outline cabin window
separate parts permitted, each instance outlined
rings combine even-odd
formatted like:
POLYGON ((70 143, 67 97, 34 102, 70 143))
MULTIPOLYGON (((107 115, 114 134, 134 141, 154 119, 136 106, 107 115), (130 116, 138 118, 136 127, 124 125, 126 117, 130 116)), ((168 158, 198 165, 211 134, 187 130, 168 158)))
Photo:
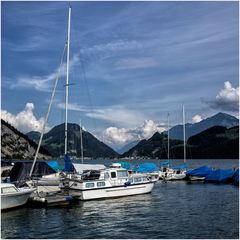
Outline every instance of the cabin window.
POLYGON ((117 171, 117 176, 120 178, 124 178, 128 177, 128 175, 127 171, 117 171))
POLYGON ((142 180, 144 181, 148 181, 148 178, 147 177, 143 177, 142 180))
POLYGON ((116 178, 116 172, 111 172, 111 178, 116 178))
POLYGON ((127 182, 133 183, 133 179, 131 178, 127 180, 129 181, 127 182))
POLYGON ((109 178, 109 173, 107 172, 105 173, 104 174, 104 178, 107 179, 109 178))
POLYGON ((5 187, 1 189, 1 192, 4 193, 13 193, 17 192, 17 189, 14 187, 5 187))
POLYGON ((86 188, 93 188, 94 187, 94 183, 86 183, 85 187, 86 185, 86 188))
POLYGON ((105 186, 105 182, 97 182, 97 187, 101 187, 105 186))
POLYGON ((134 180, 135 183, 143 181, 142 180, 142 178, 140 177, 135 177, 134 180))

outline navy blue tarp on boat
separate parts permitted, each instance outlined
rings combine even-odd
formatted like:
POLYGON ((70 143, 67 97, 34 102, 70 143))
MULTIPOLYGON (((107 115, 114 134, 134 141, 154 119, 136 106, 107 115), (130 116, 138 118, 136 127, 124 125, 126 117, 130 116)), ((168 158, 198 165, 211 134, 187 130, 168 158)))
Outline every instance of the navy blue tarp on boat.
POLYGON ((153 172, 158 171, 158 166, 157 168, 156 164, 152 163, 141 163, 143 164, 139 164, 135 166, 134 166, 133 170, 137 172, 153 172))
MULTIPOLYGON (((16 162, 11 170, 9 174, 11 183, 12 182, 17 182, 21 181, 22 182, 28 179, 29 177, 30 171, 32 167, 33 162, 31 161, 22 161, 20 162, 16 162)), ((42 161, 37 161, 35 164, 32 175, 32 177, 41 177, 44 175, 52 174, 57 172, 49 166, 46 162, 42 161)))
POLYGON ((75 171, 74 167, 72 163, 72 161, 68 155, 69 154, 65 154, 64 158, 65 166, 64 171, 67 172, 74 172, 75 171))
POLYGON ((212 182, 221 183, 228 182, 232 181, 232 177, 234 173, 234 171, 230 169, 220 169, 213 171, 213 172, 206 176, 205 181, 206 182, 212 182))
POLYGON ((237 186, 238 184, 239 186, 239 169, 237 169, 234 173, 232 177, 233 184, 237 186))
POLYGON ((206 166, 203 166, 192 170, 188 170, 186 173, 187 176, 192 176, 205 177, 209 174, 213 172, 213 170, 206 166))

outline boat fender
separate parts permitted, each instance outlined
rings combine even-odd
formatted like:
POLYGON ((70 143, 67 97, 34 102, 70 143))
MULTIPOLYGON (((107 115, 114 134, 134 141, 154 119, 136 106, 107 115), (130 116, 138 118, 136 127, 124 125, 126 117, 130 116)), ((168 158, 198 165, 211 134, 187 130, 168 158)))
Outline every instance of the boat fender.
POLYGON ((132 182, 128 181, 124 183, 124 187, 130 186, 132 184, 130 183, 132 182))
POLYGON ((42 202, 42 203, 46 202, 46 199, 41 197, 35 197, 34 196, 33 201, 38 202, 42 202))
POLYGON ((66 200, 69 202, 71 202, 75 199, 71 196, 66 196, 66 200))

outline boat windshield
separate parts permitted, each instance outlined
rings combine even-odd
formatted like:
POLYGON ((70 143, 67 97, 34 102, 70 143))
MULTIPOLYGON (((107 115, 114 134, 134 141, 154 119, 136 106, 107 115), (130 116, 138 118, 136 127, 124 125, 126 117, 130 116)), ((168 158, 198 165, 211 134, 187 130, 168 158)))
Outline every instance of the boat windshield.
POLYGON ((13 186, 9 187, 7 187, 1 188, 1 193, 14 193, 18 192, 16 188, 13 186))
POLYGON ((125 170, 121 170, 117 171, 117 176, 120 178, 124 178, 128 177, 128 172, 125 170))

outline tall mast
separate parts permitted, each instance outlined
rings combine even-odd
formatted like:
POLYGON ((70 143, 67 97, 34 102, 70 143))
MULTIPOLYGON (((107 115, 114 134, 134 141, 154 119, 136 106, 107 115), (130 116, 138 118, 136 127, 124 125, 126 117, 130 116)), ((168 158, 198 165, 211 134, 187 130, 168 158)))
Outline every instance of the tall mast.
POLYGON ((80 119, 80 134, 81 148, 81 159, 83 165, 83 146, 82 133, 82 124, 80 119))
POLYGON ((184 164, 186 161, 186 143, 185 128, 185 113, 184 104, 183 107, 183 134, 184 148, 184 164))
POLYGON ((68 94, 69 78, 69 63, 70 41, 70 30, 71 14, 71 7, 69 7, 69 11, 68 24, 68 29, 67 46, 67 67, 66 84, 66 88, 65 105, 65 149, 64 154, 67 154, 67 127, 68 117, 67 113, 68 109, 68 94))
POLYGON ((168 161, 170 157, 169 150, 170 146, 169 148, 170 141, 169 136, 170 135, 169 132, 169 114, 168 112, 167 117, 168 131, 168 154, 167 152, 168 156, 168 161))

